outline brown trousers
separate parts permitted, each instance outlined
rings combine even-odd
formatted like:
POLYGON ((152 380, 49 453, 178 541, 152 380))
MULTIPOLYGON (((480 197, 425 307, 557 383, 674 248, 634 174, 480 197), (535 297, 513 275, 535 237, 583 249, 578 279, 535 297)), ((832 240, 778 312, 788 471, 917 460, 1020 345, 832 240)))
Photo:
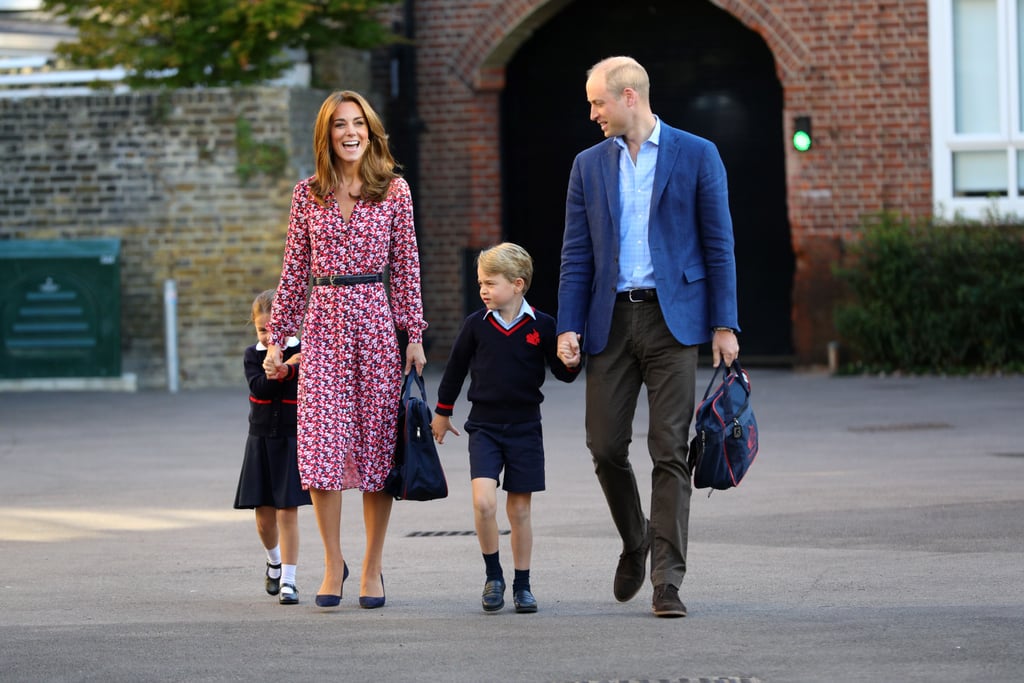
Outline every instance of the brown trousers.
POLYGON ((691 486, 687 457, 690 425, 694 412, 698 347, 679 344, 666 326, 658 302, 640 303, 616 302, 607 346, 601 353, 588 357, 586 393, 586 437, 597 475, 625 551, 636 549, 643 540, 645 518, 636 479, 629 458, 633 419, 641 386, 646 386, 650 416, 647 444, 653 466, 650 517, 652 540, 651 583, 679 586, 685 573, 691 486))

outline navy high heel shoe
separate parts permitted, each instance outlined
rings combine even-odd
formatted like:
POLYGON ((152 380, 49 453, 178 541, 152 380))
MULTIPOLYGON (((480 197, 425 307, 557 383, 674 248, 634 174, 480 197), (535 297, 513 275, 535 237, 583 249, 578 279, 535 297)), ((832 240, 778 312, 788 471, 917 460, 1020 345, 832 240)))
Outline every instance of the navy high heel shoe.
POLYGON ((349 577, 349 570, 346 563, 343 563, 344 570, 341 588, 338 595, 328 594, 317 594, 315 598, 315 604, 319 607, 335 607, 339 605, 343 594, 344 581, 349 577))
MULTIPOLYGON (((386 591, 385 595, 380 597, 362 596, 359 597, 359 604, 361 608, 368 609, 374 609, 382 607, 385 605, 386 597, 386 591)), ((381 577, 382 591, 384 588, 383 577, 381 573, 380 579, 381 577)))

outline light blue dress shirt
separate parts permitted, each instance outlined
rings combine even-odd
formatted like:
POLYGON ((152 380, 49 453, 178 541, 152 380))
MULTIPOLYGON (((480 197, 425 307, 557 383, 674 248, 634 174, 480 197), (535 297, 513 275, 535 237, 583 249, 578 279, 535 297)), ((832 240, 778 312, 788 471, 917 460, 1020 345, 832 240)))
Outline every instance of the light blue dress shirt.
POLYGON ((641 145, 635 165, 625 142, 620 136, 613 139, 620 148, 619 163, 620 235, 619 271, 617 292, 637 288, 655 288, 655 282, 648 238, 648 224, 661 128, 660 119, 655 117, 655 126, 649 138, 641 145))
POLYGON ((524 297, 518 315, 514 318, 512 322, 506 322, 498 311, 489 309, 485 312, 484 317, 491 316, 506 330, 510 330, 523 319, 524 316, 529 316, 535 319, 536 317, 531 306, 526 301, 524 297))

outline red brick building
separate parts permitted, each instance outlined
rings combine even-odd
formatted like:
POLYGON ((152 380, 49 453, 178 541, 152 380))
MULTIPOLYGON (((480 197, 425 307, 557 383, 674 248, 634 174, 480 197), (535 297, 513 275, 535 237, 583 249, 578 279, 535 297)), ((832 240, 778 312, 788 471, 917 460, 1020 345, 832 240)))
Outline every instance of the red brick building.
MULTIPOLYGON (((652 74, 652 107, 666 122, 714 140, 726 164, 736 239, 742 350, 747 362, 822 364, 835 331, 831 314, 839 293, 832 270, 866 218, 886 210, 913 217, 964 215, 978 218, 1024 212, 1024 54, 1019 3, 1012 0, 646 0, 641 4, 596 0, 403 0, 387 19, 413 40, 378 51, 311 60, 319 87, 362 89, 384 114, 396 153, 413 185, 421 244, 430 361, 442 363, 466 309, 478 306, 473 259, 478 250, 505 238, 524 244, 537 261, 529 302, 555 314, 566 183, 574 155, 602 138, 588 117, 584 73, 598 59, 615 54, 634 55, 652 74), (790 143, 797 118, 810 122, 813 145, 801 153, 790 143)), ((238 350, 250 342, 251 328, 238 319, 255 293, 277 282, 291 186, 312 172, 309 138, 313 117, 325 91, 290 85, 242 89, 212 88, 178 91, 24 90, 17 72, 27 58, 0 40, 2 144, 5 162, 0 168, 0 240, 120 239, 121 243, 121 348, 125 369, 139 375, 142 386, 160 386, 164 372, 163 287, 170 278, 178 285, 180 380, 187 387, 239 382, 238 350), (288 167, 243 178, 243 163, 257 146, 284 151, 288 167)))
MULTIPOLYGON (((628 53, 643 62, 652 76, 652 108, 668 123, 707 136, 719 145, 729 173, 740 276, 741 343, 748 354, 791 359, 800 364, 824 362, 827 342, 834 337, 832 309, 837 292, 831 269, 864 216, 888 210, 912 216, 930 215, 936 207, 978 214, 977 194, 953 186, 951 167, 958 167, 955 127, 933 134, 933 120, 945 126, 950 116, 934 116, 935 90, 955 89, 954 71, 964 80, 952 43, 961 33, 984 33, 989 15, 1004 50, 1001 14, 1012 9, 1006 0, 973 3, 954 0, 772 0, 654 0, 636 4, 599 0, 417 0, 404 4, 415 40, 417 149, 415 188, 426 283, 425 300, 434 339, 445 349, 473 296, 471 258, 475 251, 504 238, 530 247, 538 263, 537 283, 528 298, 541 308, 553 309, 566 182, 573 155, 601 137, 588 115, 584 86, 586 68, 602 57, 628 53), (797 117, 810 117, 814 145, 804 153, 789 142, 797 117), (963 20, 971 12, 986 15, 979 20, 963 20)), ((994 143, 1011 174, 1016 172, 1005 134, 994 143)), ((401 149, 402 121, 391 117, 390 125, 401 149)), ((1011 203, 1018 192, 1015 177, 1002 194, 1011 203)))

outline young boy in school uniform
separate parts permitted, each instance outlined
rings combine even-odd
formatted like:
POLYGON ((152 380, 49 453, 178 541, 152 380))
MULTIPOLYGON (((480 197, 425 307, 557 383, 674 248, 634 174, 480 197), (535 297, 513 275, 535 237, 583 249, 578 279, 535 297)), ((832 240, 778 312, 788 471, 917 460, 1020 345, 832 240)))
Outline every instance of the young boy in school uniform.
POLYGON ((475 527, 487 573, 481 600, 484 612, 495 612, 504 608, 505 579, 499 559, 499 535, 496 518, 497 488, 503 470, 514 570, 512 593, 516 613, 535 613, 538 607, 530 585, 532 545, 531 507, 532 493, 545 490, 544 457, 540 406, 547 365, 558 380, 572 382, 578 376, 580 367, 568 369, 557 356, 555 319, 529 306, 524 298, 533 276, 533 260, 523 247, 506 241, 482 252, 478 258, 478 282, 484 307, 468 316, 455 340, 439 388, 432 433, 439 444, 448 432, 460 435, 450 419, 467 373, 471 376, 467 397, 472 405, 465 426, 468 438, 475 527))

